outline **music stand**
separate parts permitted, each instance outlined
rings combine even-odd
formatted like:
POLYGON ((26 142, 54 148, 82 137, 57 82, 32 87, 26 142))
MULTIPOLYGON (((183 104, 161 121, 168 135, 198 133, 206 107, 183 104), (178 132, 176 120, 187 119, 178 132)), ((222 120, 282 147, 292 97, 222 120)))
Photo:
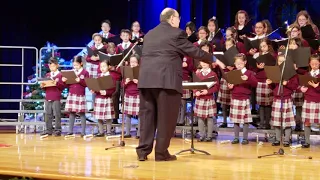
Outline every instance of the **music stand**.
MULTIPOLYGON (((284 63, 282 68, 281 73, 279 85, 279 89, 278 90, 277 95, 281 95, 280 97, 281 101, 280 110, 280 124, 281 122, 280 128, 280 132, 281 136, 280 141, 280 147, 277 152, 272 153, 274 154, 270 154, 259 156, 257 157, 259 158, 266 157, 279 155, 281 156, 286 155, 284 150, 283 147, 283 100, 284 102, 283 95, 283 80, 284 72, 286 65, 288 50, 291 37, 291 35, 288 35, 288 40, 286 48, 284 58, 285 56, 285 61, 282 63, 284 63)), ((312 159, 311 155, 310 157, 309 155, 308 159, 312 159)), ((290 32, 291 34, 291 31, 287 31, 290 32)))
MULTIPOLYGON (((125 122, 124 115, 124 99, 125 89, 123 86, 121 89, 122 93, 121 97, 122 99, 122 103, 121 107, 122 115, 121 131, 121 139, 118 145, 106 148, 104 149, 107 150, 115 148, 122 147, 126 146, 125 145, 124 136, 124 120, 125 122)), ((129 55, 134 48, 139 42, 139 40, 134 43, 134 44, 125 56, 121 61, 116 68, 117 71, 121 66, 123 66, 123 64, 125 60, 129 55)), ((121 72, 122 80, 123 80, 125 76, 124 75, 124 69, 123 67, 121 72)))
POLYGON ((191 123, 191 147, 188 149, 182 150, 175 154, 178 155, 185 152, 191 152, 191 154, 194 154, 196 152, 205 153, 203 154, 210 155, 209 153, 203 150, 201 150, 194 148, 194 134, 193 123, 194 119, 193 100, 193 90, 207 89, 209 88, 205 85, 196 85, 199 83, 193 82, 195 83, 190 82, 187 84, 193 84, 195 85, 191 85, 185 86, 183 83, 183 89, 191 90, 191 123))

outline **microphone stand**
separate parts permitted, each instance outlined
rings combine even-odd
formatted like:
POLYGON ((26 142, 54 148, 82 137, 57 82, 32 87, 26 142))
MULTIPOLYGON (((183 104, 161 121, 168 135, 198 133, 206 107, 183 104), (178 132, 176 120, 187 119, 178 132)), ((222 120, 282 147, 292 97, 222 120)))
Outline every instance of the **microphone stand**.
MULTIPOLYGON (((121 94, 122 103, 121 107, 122 115, 121 131, 121 139, 118 145, 114 146, 114 145, 111 147, 105 148, 105 150, 113 149, 119 147, 123 147, 125 146, 124 135, 124 120, 125 122, 124 115, 124 100, 125 88, 123 87, 121 88, 122 96, 121 94)), ((127 58, 134 48, 139 42, 140 41, 136 41, 134 44, 125 56, 121 61, 116 68, 117 71, 123 64, 126 58, 127 58)), ((124 75, 124 70, 122 67, 121 75, 123 80, 125 76, 124 75)), ((121 87, 121 83, 120 81, 120 85, 121 87)))
MULTIPOLYGON (((283 96, 283 81, 284 72, 286 65, 288 51, 289 45, 291 39, 291 35, 288 35, 288 40, 285 52, 285 60, 283 63, 283 67, 282 67, 280 79, 278 92, 277 93, 278 97, 280 94, 280 100, 281 98, 280 105, 280 124, 281 122, 280 128, 280 132, 281 136, 280 141, 280 147, 277 152, 274 152, 273 154, 269 154, 260 156, 257 157, 259 158, 271 156, 277 156, 277 155, 281 156, 285 155, 285 152, 283 148, 284 147, 283 144, 283 105, 284 101, 283 96)), ((312 159, 311 155, 310 157, 309 155, 308 159, 312 159)), ((288 33, 291 33, 291 31, 288 31, 288 33)))

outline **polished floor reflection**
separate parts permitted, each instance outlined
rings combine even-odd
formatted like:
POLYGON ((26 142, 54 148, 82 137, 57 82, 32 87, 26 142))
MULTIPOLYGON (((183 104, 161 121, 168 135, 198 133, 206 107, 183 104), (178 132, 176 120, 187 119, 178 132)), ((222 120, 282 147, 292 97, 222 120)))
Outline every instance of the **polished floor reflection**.
MULTIPOLYGON (((126 140, 127 147, 122 148, 118 148, 106 151, 105 148, 118 143, 117 139, 107 140, 104 138, 95 138, 87 140, 77 137, 74 139, 65 139, 62 137, 49 137, 41 141, 39 135, 31 134, 0 134, 0 174, 32 177, 44 179, 95 179, 194 179, 198 180, 203 179, 245 179, 320 179, 320 153, 319 144, 314 145, 309 149, 296 149, 284 148, 288 156, 282 157, 277 156, 260 159, 256 157, 260 155, 272 153, 279 148, 272 147, 270 143, 265 143, 260 147, 255 141, 246 146, 242 145, 220 144, 219 141, 231 137, 230 133, 219 134, 219 139, 211 143, 195 143, 195 148, 208 151, 212 155, 193 154, 185 153, 178 156, 178 161, 172 162, 155 162, 152 154, 147 162, 140 162, 136 161, 135 147, 138 141, 134 139, 130 139, 126 140), (310 160, 304 157, 310 155, 314 158, 310 160)), ((171 143, 170 152, 175 153, 179 151, 190 147, 190 143, 182 140, 181 138, 174 138, 171 143)))

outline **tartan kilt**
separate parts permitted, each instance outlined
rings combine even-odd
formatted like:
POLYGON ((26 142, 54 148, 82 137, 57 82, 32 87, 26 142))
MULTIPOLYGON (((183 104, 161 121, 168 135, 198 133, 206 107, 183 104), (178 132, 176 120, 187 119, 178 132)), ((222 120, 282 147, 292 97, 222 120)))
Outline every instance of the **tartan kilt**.
MULTIPOLYGON (((189 99, 191 97, 191 93, 190 90, 184 90, 186 89, 183 90, 182 99, 189 99)), ((182 81, 185 82, 190 82, 188 81, 182 81)))
POLYGON ((303 106, 304 99, 304 95, 300 90, 296 90, 294 94, 292 96, 293 100, 293 104, 296 106, 303 106))
POLYGON ((230 105, 231 97, 231 93, 230 89, 229 89, 227 84, 228 84, 226 80, 222 78, 221 79, 220 86, 217 99, 217 102, 225 105, 230 105))
POLYGON ((198 97, 197 97, 195 101, 194 110, 194 116, 202 118, 208 118, 215 117, 216 115, 217 110, 215 101, 212 99, 202 99, 198 97))
POLYGON ((269 87, 267 83, 258 82, 256 90, 256 100, 258 105, 264 106, 268 106, 272 105, 273 99, 273 92, 269 87))
POLYGON ((124 101, 124 114, 129 115, 134 115, 134 116, 139 114, 139 104, 140 102, 139 95, 135 96, 132 96, 125 94, 124 101))
POLYGON ((85 96, 83 96, 72 94, 69 93, 68 97, 67 98, 65 107, 65 111, 78 113, 82 113, 86 112, 86 101, 85 96))
POLYGON ((115 118, 115 114, 114 109, 113 102, 111 97, 105 98, 96 97, 95 99, 94 108, 93 117, 97 120, 102 120, 113 119, 115 118))
POLYGON ((250 101, 249 99, 243 100, 231 99, 230 112, 230 120, 235 123, 248 123, 252 122, 252 118, 250 106, 250 101))
POLYGON ((86 63, 86 70, 88 71, 90 78, 97 78, 98 76, 98 71, 99 65, 94 64, 90 63, 86 63))
MULTIPOLYGON (((283 102, 283 127, 292 127, 296 125, 294 116, 292 108, 293 106, 292 99, 288 98, 290 99, 284 99, 283 102)), ((271 119, 271 123, 269 123, 273 126, 281 126, 281 114, 280 110, 281 104, 281 99, 274 99, 273 101, 272 108, 271 119)))
POLYGON ((308 101, 305 100, 303 104, 302 111, 302 121, 307 124, 312 124, 314 123, 319 124, 320 122, 320 103, 308 101))

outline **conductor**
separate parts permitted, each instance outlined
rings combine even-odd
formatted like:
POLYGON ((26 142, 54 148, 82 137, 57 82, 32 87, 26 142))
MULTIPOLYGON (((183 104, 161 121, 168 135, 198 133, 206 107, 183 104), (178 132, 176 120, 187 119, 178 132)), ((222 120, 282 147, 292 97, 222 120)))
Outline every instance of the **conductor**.
POLYGON ((211 55, 201 50, 197 47, 187 40, 187 35, 183 30, 179 29, 180 19, 179 13, 175 10, 171 8, 166 8, 161 12, 160 19, 160 24, 146 34, 144 38, 144 44, 140 66, 139 79, 138 85, 140 100, 140 110, 139 114, 140 122, 140 136, 139 145, 136 149, 139 161, 143 161, 147 160, 147 156, 152 152, 155 133, 157 129, 155 152, 155 161, 171 161, 177 159, 175 155, 171 155, 168 150, 171 138, 174 134, 176 124, 176 120, 178 116, 182 91, 182 60, 185 55, 197 59, 206 59, 217 63, 222 68, 224 68, 224 64, 211 55))

